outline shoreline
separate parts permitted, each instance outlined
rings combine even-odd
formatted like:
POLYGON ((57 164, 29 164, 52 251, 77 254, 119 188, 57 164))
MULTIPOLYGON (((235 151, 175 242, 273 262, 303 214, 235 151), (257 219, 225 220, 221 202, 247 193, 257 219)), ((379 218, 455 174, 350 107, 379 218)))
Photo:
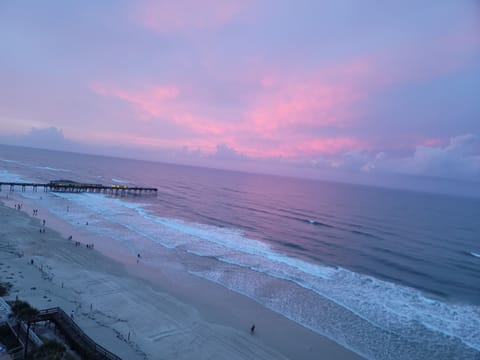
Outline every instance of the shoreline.
POLYGON ((0 200, 0 216, 9 220, 0 233, 2 245, 16 241, 16 247, 24 252, 23 258, 5 257, 4 251, 0 250, 2 280, 14 282, 14 287, 7 298, 13 298, 17 295, 38 308, 61 306, 66 312, 75 311, 75 320, 90 337, 121 357, 132 359, 159 358, 199 358, 226 357, 234 359, 318 359, 320 353, 323 358, 348 359, 362 359, 359 355, 324 337, 262 306, 253 300, 214 283, 182 271, 176 262, 175 253, 166 254, 165 265, 160 268, 150 266, 142 259, 138 265, 133 255, 110 240, 84 231, 62 221, 41 207, 41 201, 13 196, 4 206, 5 199, 0 200), (47 230, 45 234, 39 232, 42 219, 46 219, 47 230), (14 210, 12 204, 18 202, 25 203, 22 211, 14 210), (3 277, 7 266, 14 271, 10 273, 13 281, 3 277), (38 217, 30 217, 33 205, 41 211, 38 217), (256 323, 256 331, 253 336, 248 332, 252 323, 256 323), (87 249, 84 244, 95 243, 95 249, 87 249), (34 259, 35 266, 29 265, 29 258, 34 259), (80 241, 83 245, 77 248, 74 241, 80 241), (73 241, 66 240, 69 233, 73 236, 73 241))

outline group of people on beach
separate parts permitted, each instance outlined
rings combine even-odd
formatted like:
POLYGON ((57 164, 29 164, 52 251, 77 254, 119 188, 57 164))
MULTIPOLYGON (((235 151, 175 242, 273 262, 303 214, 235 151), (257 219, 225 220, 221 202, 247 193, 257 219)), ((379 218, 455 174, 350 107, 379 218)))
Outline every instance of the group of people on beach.
MULTIPOLYGON (((92 243, 90 244, 86 244, 86 248, 90 249, 94 249, 94 244, 92 243)), ((76 247, 80 247, 81 246, 81 242, 79 241, 75 241, 75 245, 76 247)), ((70 241, 74 238, 73 237, 71 234, 68 238, 69 242, 70 241)))
POLYGON ((23 206, 23 204, 19 203, 20 204, 15 204, 14 206, 16 210, 21 210, 23 206))

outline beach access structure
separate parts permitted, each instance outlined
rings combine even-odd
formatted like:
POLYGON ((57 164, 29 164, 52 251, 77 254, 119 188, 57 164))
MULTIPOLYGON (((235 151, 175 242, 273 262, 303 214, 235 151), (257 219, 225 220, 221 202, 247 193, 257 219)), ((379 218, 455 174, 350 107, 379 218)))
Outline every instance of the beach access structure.
POLYGON ((69 343, 72 348, 82 359, 95 360, 105 359, 110 360, 120 360, 122 359, 95 342, 87 335, 83 331, 73 320, 70 316, 68 316, 60 307, 55 307, 47 309, 40 310, 34 322, 49 321, 55 324, 55 325, 68 340, 69 343))
POLYGON ((57 192, 79 193, 83 192, 100 193, 115 195, 128 195, 126 194, 139 195, 148 193, 157 195, 158 188, 134 186, 120 185, 106 185, 100 184, 82 183, 69 180, 55 180, 48 183, 34 183, 12 182, 0 182, 0 191, 2 191, 3 187, 7 187, 8 191, 13 192, 17 188, 24 192, 30 188, 33 192, 37 192, 39 188, 46 192, 50 191, 57 192))
MULTIPOLYGON (((81 359, 92 360, 121 360, 121 358, 97 343, 84 333, 82 329, 76 324, 72 318, 68 315, 59 307, 54 307, 39 311, 35 317, 29 321, 32 323, 45 322, 49 322, 53 323, 66 339, 71 347, 81 359)), ((16 348, 8 352, 13 353, 19 353, 23 360, 22 354, 27 342, 34 348, 38 348, 44 343, 32 330, 28 332, 26 323, 15 318, 11 318, 12 311, 10 306, 4 299, 0 297, 0 310, 1 320, 0 324, 7 324, 20 343, 20 349, 16 348)), ((20 358, 16 356, 12 358, 20 358)))

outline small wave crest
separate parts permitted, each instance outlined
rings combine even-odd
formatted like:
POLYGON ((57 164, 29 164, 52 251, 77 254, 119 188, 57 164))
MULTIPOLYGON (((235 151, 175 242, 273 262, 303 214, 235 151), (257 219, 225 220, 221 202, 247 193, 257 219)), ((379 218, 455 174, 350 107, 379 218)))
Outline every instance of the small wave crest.
POLYGON ((334 226, 318 221, 310 219, 306 219, 302 221, 312 224, 312 225, 323 227, 333 228, 334 226))
POLYGON ((45 170, 55 172, 71 172, 71 170, 59 168, 57 168, 46 166, 35 166, 34 168, 42 170, 45 170))

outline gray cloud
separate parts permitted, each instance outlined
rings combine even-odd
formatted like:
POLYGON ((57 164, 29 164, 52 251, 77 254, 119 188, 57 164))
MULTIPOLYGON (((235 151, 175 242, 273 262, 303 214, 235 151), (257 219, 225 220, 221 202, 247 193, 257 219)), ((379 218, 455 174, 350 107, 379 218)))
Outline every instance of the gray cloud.
POLYGON ((29 133, 19 135, 9 136, 0 136, 0 142, 10 145, 24 146, 57 150, 76 151, 80 150, 80 146, 74 142, 66 139, 62 130, 55 127, 43 128, 38 128, 32 127, 29 133))
POLYGON ((472 133, 451 138, 449 144, 443 147, 437 147, 421 146, 417 147, 412 157, 404 159, 398 163, 398 169, 392 169, 400 172, 417 175, 425 175, 437 177, 478 180, 480 179, 480 138, 472 133))
POLYGON ((216 152, 214 156, 215 158, 223 160, 235 160, 244 159, 247 157, 235 151, 235 149, 229 147, 225 144, 218 144, 216 148, 216 152))
POLYGON ((316 167, 323 170, 328 168, 338 170, 339 175, 342 172, 357 173, 364 179, 371 178, 372 181, 381 176, 400 174, 404 175, 467 181, 474 182, 480 180, 480 136, 468 133, 451 138, 445 146, 417 146, 411 156, 399 157, 383 152, 361 151, 349 151, 329 159, 320 159, 315 162, 316 167))

